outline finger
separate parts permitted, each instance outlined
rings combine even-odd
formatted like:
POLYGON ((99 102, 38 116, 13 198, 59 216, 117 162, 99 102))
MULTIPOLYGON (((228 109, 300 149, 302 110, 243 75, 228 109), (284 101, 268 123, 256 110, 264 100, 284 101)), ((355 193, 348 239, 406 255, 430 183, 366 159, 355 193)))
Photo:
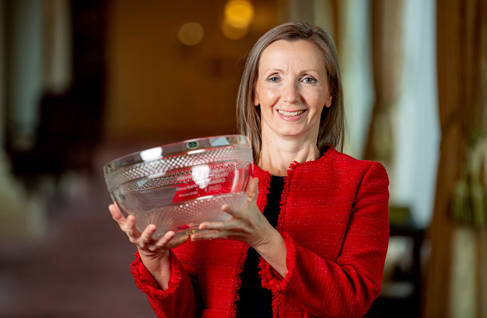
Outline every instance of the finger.
POLYGON ((204 230, 206 231, 197 232, 193 234, 189 235, 192 241, 206 240, 211 240, 215 239, 224 238, 226 233, 226 231, 211 230, 204 230))
POLYGON ((177 235, 168 242, 167 245, 168 248, 174 248, 182 244, 188 240, 189 239, 189 235, 183 234, 185 235, 177 235))
POLYGON ((226 222, 202 222, 198 227, 199 230, 220 230, 224 228, 226 222))
POLYGON ((131 240, 135 240, 140 237, 141 234, 136 227, 136 223, 135 216, 131 215, 129 215, 126 219, 125 225, 123 230, 124 230, 131 240))
POLYGON ((138 240, 138 245, 142 248, 146 248, 153 240, 153 235, 157 229, 157 227, 153 224, 149 224, 144 230, 142 234, 140 236, 138 240))
POLYGON ((244 222, 241 221, 237 219, 233 219, 225 222, 206 222, 202 223, 199 227, 200 230, 207 231, 221 231, 232 232, 247 233, 248 231, 245 227, 244 222))
MULTIPOLYGON (((223 204, 225 205, 222 205, 221 210, 226 213, 230 215, 235 218, 241 218, 242 214, 241 210, 233 209, 227 204, 223 204)), ((211 222, 204 222, 201 224, 209 223, 211 222)))
POLYGON ((252 177, 247 187, 247 196, 252 199, 257 198, 258 192, 258 178, 254 177, 252 177))
POLYGON ((225 239, 238 240, 244 242, 246 242, 246 236, 247 235, 236 232, 226 231, 219 231, 205 230, 191 235, 190 237, 192 241, 214 240, 217 239, 225 239))
POLYGON ((110 204, 108 208, 112 217, 119 225, 124 223, 125 222, 125 218, 118 207, 114 204, 110 204))
POLYGON ((176 233, 173 231, 167 231, 163 236, 159 238, 155 244, 156 249, 157 248, 161 248, 164 247, 175 237, 176 233))

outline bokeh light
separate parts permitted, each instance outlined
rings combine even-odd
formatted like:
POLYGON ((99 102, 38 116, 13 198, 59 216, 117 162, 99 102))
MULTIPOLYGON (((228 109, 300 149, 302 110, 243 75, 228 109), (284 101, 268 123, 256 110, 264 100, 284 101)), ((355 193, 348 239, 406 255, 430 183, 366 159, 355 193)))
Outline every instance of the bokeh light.
POLYGON ((231 0, 226 4, 224 13, 227 24, 235 28, 244 29, 248 27, 253 18, 254 14, 254 10, 252 5, 250 2, 243 0, 231 0))
POLYGON ((201 42, 204 36, 204 30, 201 24, 197 22, 190 22, 183 24, 180 28, 178 32, 178 38, 181 43, 188 46, 192 46, 196 45, 201 42))
POLYGON ((254 9, 252 5, 249 1, 241 0, 229 0, 225 6, 224 13, 224 18, 221 26, 223 34, 228 38, 233 39, 239 39, 243 37, 247 32, 250 24, 254 16, 254 9))

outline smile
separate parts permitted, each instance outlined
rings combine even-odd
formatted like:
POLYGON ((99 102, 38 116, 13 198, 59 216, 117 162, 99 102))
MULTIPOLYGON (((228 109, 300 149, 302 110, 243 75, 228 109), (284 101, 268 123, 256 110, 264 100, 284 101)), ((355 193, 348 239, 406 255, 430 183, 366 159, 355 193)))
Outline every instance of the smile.
POLYGON ((305 112, 307 110, 292 111, 292 112, 281 110, 279 108, 278 112, 283 115, 287 117, 291 117, 298 116, 305 112))

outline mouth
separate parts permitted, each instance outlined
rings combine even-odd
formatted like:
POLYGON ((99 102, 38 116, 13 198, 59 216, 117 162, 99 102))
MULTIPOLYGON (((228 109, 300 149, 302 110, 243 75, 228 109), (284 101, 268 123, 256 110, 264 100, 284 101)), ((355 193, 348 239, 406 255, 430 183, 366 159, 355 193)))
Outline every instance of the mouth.
POLYGON ((307 110, 303 109, 305 110, 290 111, 287 111, 279 109, 278 108, 278 113, 286 117, 294 117, 298 116, 302 114, 307 110))

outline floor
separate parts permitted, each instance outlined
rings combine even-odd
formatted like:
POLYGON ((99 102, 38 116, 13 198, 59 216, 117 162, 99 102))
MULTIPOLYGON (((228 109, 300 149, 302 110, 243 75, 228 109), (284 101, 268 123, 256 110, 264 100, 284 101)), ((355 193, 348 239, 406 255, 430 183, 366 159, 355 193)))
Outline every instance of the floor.
POLYGON ((63 181, 58 191, 51 191, 42 203, 45 211, 46 232, 34 240, 22 243, 14 240, 0 242, 0 317, 155 317, 143 293, 138 290, 133 281, 129 268, 135 249, 108 214, 107 206, 110 202, 101 172, 101 164, 114 157, 119 150, 104 152, 97 158, 96 171, 92 177, 71 175, 63 181))

